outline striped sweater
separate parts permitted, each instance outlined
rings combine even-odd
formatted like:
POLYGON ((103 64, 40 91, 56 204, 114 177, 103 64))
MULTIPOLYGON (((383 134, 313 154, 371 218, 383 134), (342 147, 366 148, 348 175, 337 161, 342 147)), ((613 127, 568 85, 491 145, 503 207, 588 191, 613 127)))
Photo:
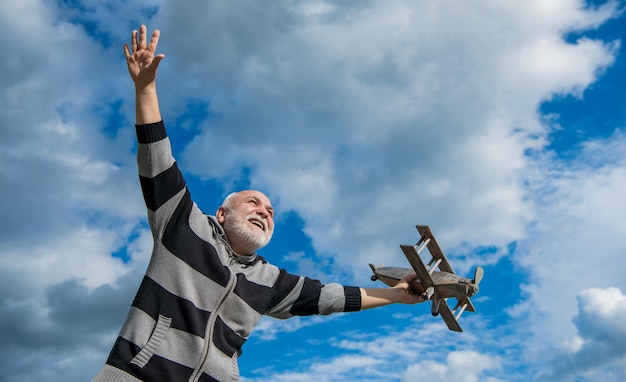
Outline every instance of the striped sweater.
POLYGON ((148 268, 117 339, 105 364, 93 381, 236 381, 239 377, 237 358, 242 354, 242 346, 261 317, 267 315, 282 319, 297 316, 360 310, 361 300, 359 289, 335 284, 322 285, 319 281, 294 275, 268 263, 259 255, 239 256, 232 251, 222 227, 213 216, 204 215, 192 200, 183 178, 172 155, 170 143, 163 122, 136 126, 139 145, 137 151, 140 182, 148 211, 148 218, 154 240, 154 248, 148 268))

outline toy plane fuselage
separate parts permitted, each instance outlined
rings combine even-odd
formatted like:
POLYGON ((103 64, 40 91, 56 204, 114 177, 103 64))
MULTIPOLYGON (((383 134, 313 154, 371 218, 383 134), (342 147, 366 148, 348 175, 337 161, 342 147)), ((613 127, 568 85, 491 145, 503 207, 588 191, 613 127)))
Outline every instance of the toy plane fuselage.
MULTIPOLYGON (((432 280, 437 287, 439 295, 443 298, 460 297, 462 296, 469 297, 476 293, 472 280, 460 277, 458 275, 439 271, 434 271, 431 275, 432 280)), ((394 286, 405 277, 411 274, 415 274, 414 270, 409 268, 395 267, 376 267, 373 270, 376 278, 389 286, 394 286)), ((420 295, 426 292, 427 288, 424 287, 419 277, 410 283, 410 287, 414 293, 420 295)))
POLYGON ((440 248, 428 226, 415 226, 422 237, 416 245, 400 245, 412 268, 390 267, 376 267, 370 263, 371 268, 374 273, 372 280, 379 280, 390 286, 395 286, 400 280, 412 274, 417 274, 417 278, 410 283, 410 288, 414 293, 422 295, 433 302, 431 311, 434 316, 440 314, 450 330, 463 331, 457 321, 465 310, 475 312, 475 308, 469 298, 478 292, 478 285, 484 273, 482 268, 477 268, 473 279, 464 278, 456 275, 440 248), (427 247, 432 257, 427 265, 421 260, 420 253, 427 247), (447 303, 447 298, 456 298, 457 302, 456 306, 451 311, 447 303))

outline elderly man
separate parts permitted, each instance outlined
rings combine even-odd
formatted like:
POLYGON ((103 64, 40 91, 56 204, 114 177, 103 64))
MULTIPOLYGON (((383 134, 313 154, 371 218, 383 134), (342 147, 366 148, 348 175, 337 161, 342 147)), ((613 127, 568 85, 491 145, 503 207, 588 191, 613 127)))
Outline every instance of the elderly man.
POLYGON ((160 31, 154 31, 148 43, 146 27, 142 25, 139 31, 132 32, 132 47, 124 46, 129 72, 135 85, 136 97, 136 130, 138 141, 137 157, 140 180, 154 242, 154 247, 148 268, 110 355, 94 381, 236 381, 239 377, 237 359, 253 328, 263 315, 284 319, 295 316, 356 311, 392 303, 415 303, 423 301, 423 297, 412 294, 408 285, 410 276, 393 288, 367 289, 333 283, 324 285, 316 280, 291 274, 270 264, 255 252, 269 242, 274 228, 274 212, 270 200, 260 191, 248 190, 230 194, 216 212, 215 216, 205 215, 193 201, 171 152, 170 143, 160 114, 155 81, 158 66, 164 55, 155 55, 160 31))

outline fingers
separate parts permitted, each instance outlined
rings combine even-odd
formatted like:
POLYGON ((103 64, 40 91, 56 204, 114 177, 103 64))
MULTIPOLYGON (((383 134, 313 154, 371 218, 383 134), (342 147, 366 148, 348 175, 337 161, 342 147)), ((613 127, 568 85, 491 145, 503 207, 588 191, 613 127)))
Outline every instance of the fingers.
POLYGON ((146 42, 147 38, 146 36, 147 32, 146 31, 147 29, 145 25, 141 25, 140 27, 139 34, 139 40, 138 49, 141 50, 146 49, 146 42))
POLYGON ((417 278, 417 274, 413 273, 413 274, 408 275, 403 278, 400 282, 401 283, 409 283, 417 278))
POLYGON ((421 303, 425 301, 424 295, 422 294, 417 294, 410 290, 410 288, 407 288, 406 293, 406 297, 404 298, 404 302, 408 304, 410 304, 421 303))
POLYGON ((148 50, 152 51, 153 53, 156 52, 157 47, 160 35, 160 31, 159 30, 155 30, 152 35, 150 42, 148 46, 148 50))
POLYGON ((160 30, 155 30, 152 35, 149 44, 147 41, 147 29, 145 25, 141 25, 138 32, 137 30, 133 30, 131 34, 131 43, 132 53, 135 53, 141 50, 145 50, 146 49, 155 54, 157 47, 160 35, 160 30))
POLYGON ((137 43, 137 30, 133 30, 131 34, 131 40, 132 52, 134 53, 138 50, 137 43))

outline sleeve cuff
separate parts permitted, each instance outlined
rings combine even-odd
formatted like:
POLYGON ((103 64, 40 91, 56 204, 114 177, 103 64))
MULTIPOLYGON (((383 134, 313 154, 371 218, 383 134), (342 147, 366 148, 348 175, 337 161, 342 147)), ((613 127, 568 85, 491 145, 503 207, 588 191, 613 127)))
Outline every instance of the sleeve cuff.
POLYGON ((140 125, 135 125, 137 138, 139 143, 143 144, 147 144, 159 141, 165 139, 167 135, 163 121, 159 121, 159 122, 140 125))
POLYGON ((359 287, 348 286, 344 286, 345 302, 344 312, 353 312, 361 310, 361 293, 359 287))

